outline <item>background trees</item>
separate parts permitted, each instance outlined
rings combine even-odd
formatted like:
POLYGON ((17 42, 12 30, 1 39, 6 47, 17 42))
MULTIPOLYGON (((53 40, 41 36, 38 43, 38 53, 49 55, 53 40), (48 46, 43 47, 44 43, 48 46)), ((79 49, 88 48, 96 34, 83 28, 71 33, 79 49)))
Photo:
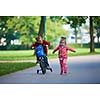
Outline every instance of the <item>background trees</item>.
MULTIPOLYGON (((67 38, 70 33, 69 31, 64 29, 63 25, 65 25, 69 24, 71 28, 75 29, 74 30, 75 38, 75 43, 77 43, 77 35, 81 33, 81 27, 86 24, 86 21, 88 17, 89 19, 89 26, 90 28, 86 30, 89 30, 90 38, 90 52, 95 52, 95 48, 94 41, 95 36, 97 35, 98 39, 98 43, 99 43, 100 31, 100 17, 98 16, 89 16, 91 17, 85 16, 0 16, 0 42, 0 46, 5 46, 7 47, 6 49, 10 47, 8 46, 12 46, 13 42, 16 40, 27 49, 28 49, 35 40, 35 37, 38 35, 42 36, 45 40, 46 39, 51 42, 52 42, 54 46, 58 41, 61 36, 66 36, 67 38), (1 42, 2 39, 6 44, 4 45, 1 42), (11 43, 12 41, 12 45, 11 43)), ((87 26, 84 28, 88 28, 87 26)))
POLYGON ((63 18, 63 20, 66 24, 70 24, 71 27, 74 28, 75 39, 75 43, 77 43, 77 36, 79 28, 83 25, 81 24, 85 24, 86 22, 87 16, 67 16, 63 18))
MULTIPOLYGON (((6 41, 5 39, 6 44, 7 42, 6 46, 7 48, 11 47, 11 41, 17 40, 22 43, 20 44, 23 45, 27 50, 35 40, 35 37, 38 35, 40 35, 44 37, 44 32, 46 31, 46 35, 45 36, 47 36, 48 41, 53 42, 54 40, 53 38, 55 38, 54 35, 55 34, 54 31, 53 32, 55 26, 54 25, 54 24, 50 18, 51 17, 39 16, 7 16, 9 17, 5 16, 1 16, 0 21, 0 39, 4 37, 5 37, 6 41), (47 21, 45 24, 44 19, 45 17, 45 21, 47 21), (45 25, 47 26, 44 26, 45 25), (52 37, 52 40, 51 38, 52 37)), ((56 36, 57 36, 61 33, 65 32, 64 28, 63 28, 61 23, 56 22, 57 28, 56 26, 57 30, 56 28, 57 31, 56 36)))

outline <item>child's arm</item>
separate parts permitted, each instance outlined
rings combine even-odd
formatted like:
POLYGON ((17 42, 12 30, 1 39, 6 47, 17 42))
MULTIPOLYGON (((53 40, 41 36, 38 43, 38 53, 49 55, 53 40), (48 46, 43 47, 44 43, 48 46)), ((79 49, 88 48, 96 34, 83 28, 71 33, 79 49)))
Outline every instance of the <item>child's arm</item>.
MULTIPOLYGON (((32 49, 36 49, 35 48, 35 44, 32 44, 32 49)), ((33 55, 37 55, 35 53, 35 50, 34 50, 33 55)))
POLYGON ((50 46, 50 42, 44 40, 45 45, 50 46))
POLYGON ((35 43, 31 45, 33 46, 31 46, 33 50, 35 48, 35 44, 35 43))
POLYGON ((59 46, 57 46, 53 51, 52 53, 54 54, 59 48, 59 46))
POLYGON ((67 46, 67 48, 69 51, 76 52, 74 49, 67 46))

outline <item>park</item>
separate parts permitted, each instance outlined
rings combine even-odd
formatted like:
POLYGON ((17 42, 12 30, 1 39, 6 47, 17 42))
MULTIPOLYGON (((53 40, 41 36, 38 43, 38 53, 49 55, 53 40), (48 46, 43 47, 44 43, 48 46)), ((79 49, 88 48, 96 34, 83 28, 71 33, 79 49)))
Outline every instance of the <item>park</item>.
POLYGON ((100 25, 99 20, 100 22, 100 17, 98 16, 93 17, 91 16, 1 16, 0 19, 0 84, 100 84, 100 77, 99 79, 100 73, 100 25), (48 57, 51 68, 52 67, 53 71, 52 73, 48 71, 47 71, 45 75, 39 74, 36 73, 36 70, 40 67, 36 62, 36 58, 34 54, 34 50, 32 50, 31 46, 36 40, 35 41, 36 36, 40 36, 45 40, 50 41, 51 45, 48 49, 48 57), (55 46, 59 44, 60 38, 60 37, 65 36, 69 47, 75 48, 76 52, 77 53, 68 52, 68 62, 67 60, 68 68, 68 73, 63 75, 60 75, 60 67, 58 57, 58 53, 52 54, 52 52, 55 46))

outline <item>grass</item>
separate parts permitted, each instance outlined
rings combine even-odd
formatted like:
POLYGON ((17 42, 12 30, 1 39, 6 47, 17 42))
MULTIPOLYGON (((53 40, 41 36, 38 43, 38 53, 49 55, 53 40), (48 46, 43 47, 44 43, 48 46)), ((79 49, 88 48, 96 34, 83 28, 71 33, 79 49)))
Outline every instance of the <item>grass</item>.
POLYGON ((77 50, 76 48, 76 53, 69 52, 69 56, 77 56, 90 55, 100 54, 100 49, 95 49, 95 53, 90 53, 90 49, 88 48, 84 48, 82 49, 78 48, 77 50))
MULTIPOLYGON (((37 58, 34 56, 33 55, 33 50, 18 50, 16 51, 0 51, 0 60, 5 60, 9 61, 16 60, 33 60, 37 58)), ((27 68, 29 68, 35 66, 36 66, 36 64, 31 62, 4 62, 6 63, 0 62, 0 76, 14 72, 21 70, 23 70, 27 68)), ((71 56, 76 56, 89 55, 100 54, 100 49, 95 49, 95 53, 90 54, 89 51, 89 49, 87 48, 79 48, 75 49, 76 51, 76 53, 70 52, 68 52, 68 55, 71 56)), ((49 54, 48 55, 49 59, 58 58, 58 56, 57 52, 54 54, 52 54, 52 51, 54 50, 49 50, 49 54)))
MULTIPOLYGON (((19 50, 15 51, 0 51, 0 60, 33 60, 37 58, 33 55, 33 50, 19 50)), ((70 52, 68 53, 70 57, 71 56, 76 56, 87 55, 100 54, 100 49, 95 49, 95 53, 90 54, 89 52, 89 48, 79 48, 75 49, 76 51, 76 53, 70 52)), ((52 51, 54 50, 49 50, 49 54, 48 55, 49 59, 56 58, 57 58, 57 52, 54 54, 52 54, 52 51)))
POLYGON ((0 76, 14 72, 28 68, 35 66, 37 64, 30 62, 12 62, 14 63, 10 62, 6 62, 8 63, 0 63, 0 76))
POLYGON ((33 51, 31 50, 13 50, 11 51, 0 51, 0 60, 30 60, 35 59, 35 56, 33 56, 33 51))
MULTIPOLYGON (((77 56, 90 55, 100 54, 100 49, 95 49, 95 53, 90 53, 90 49, 88 48, 78 48, 74 50, 76 50, 76 52, 75 53, 68 51, 68 56, 77 56)), ((56 55, 58 55, 57 51, 54 55, 51 53, 53 51, 49 51, 49 57, 50 59, 59 57, 56 55)))

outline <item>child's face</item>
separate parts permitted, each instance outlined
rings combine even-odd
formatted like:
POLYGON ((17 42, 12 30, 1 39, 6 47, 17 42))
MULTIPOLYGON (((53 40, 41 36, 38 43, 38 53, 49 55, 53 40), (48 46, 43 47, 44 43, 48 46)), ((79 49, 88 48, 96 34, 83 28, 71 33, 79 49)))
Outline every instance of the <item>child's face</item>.
POLYGON ((44 40, 40 37, 38 37, 37 41, 38 43, 42 43, 43 41, 44 40))
POLYGON ((66 45, 65 41, 61 41, 60 44, 61 45, 65 46, 66 45))

